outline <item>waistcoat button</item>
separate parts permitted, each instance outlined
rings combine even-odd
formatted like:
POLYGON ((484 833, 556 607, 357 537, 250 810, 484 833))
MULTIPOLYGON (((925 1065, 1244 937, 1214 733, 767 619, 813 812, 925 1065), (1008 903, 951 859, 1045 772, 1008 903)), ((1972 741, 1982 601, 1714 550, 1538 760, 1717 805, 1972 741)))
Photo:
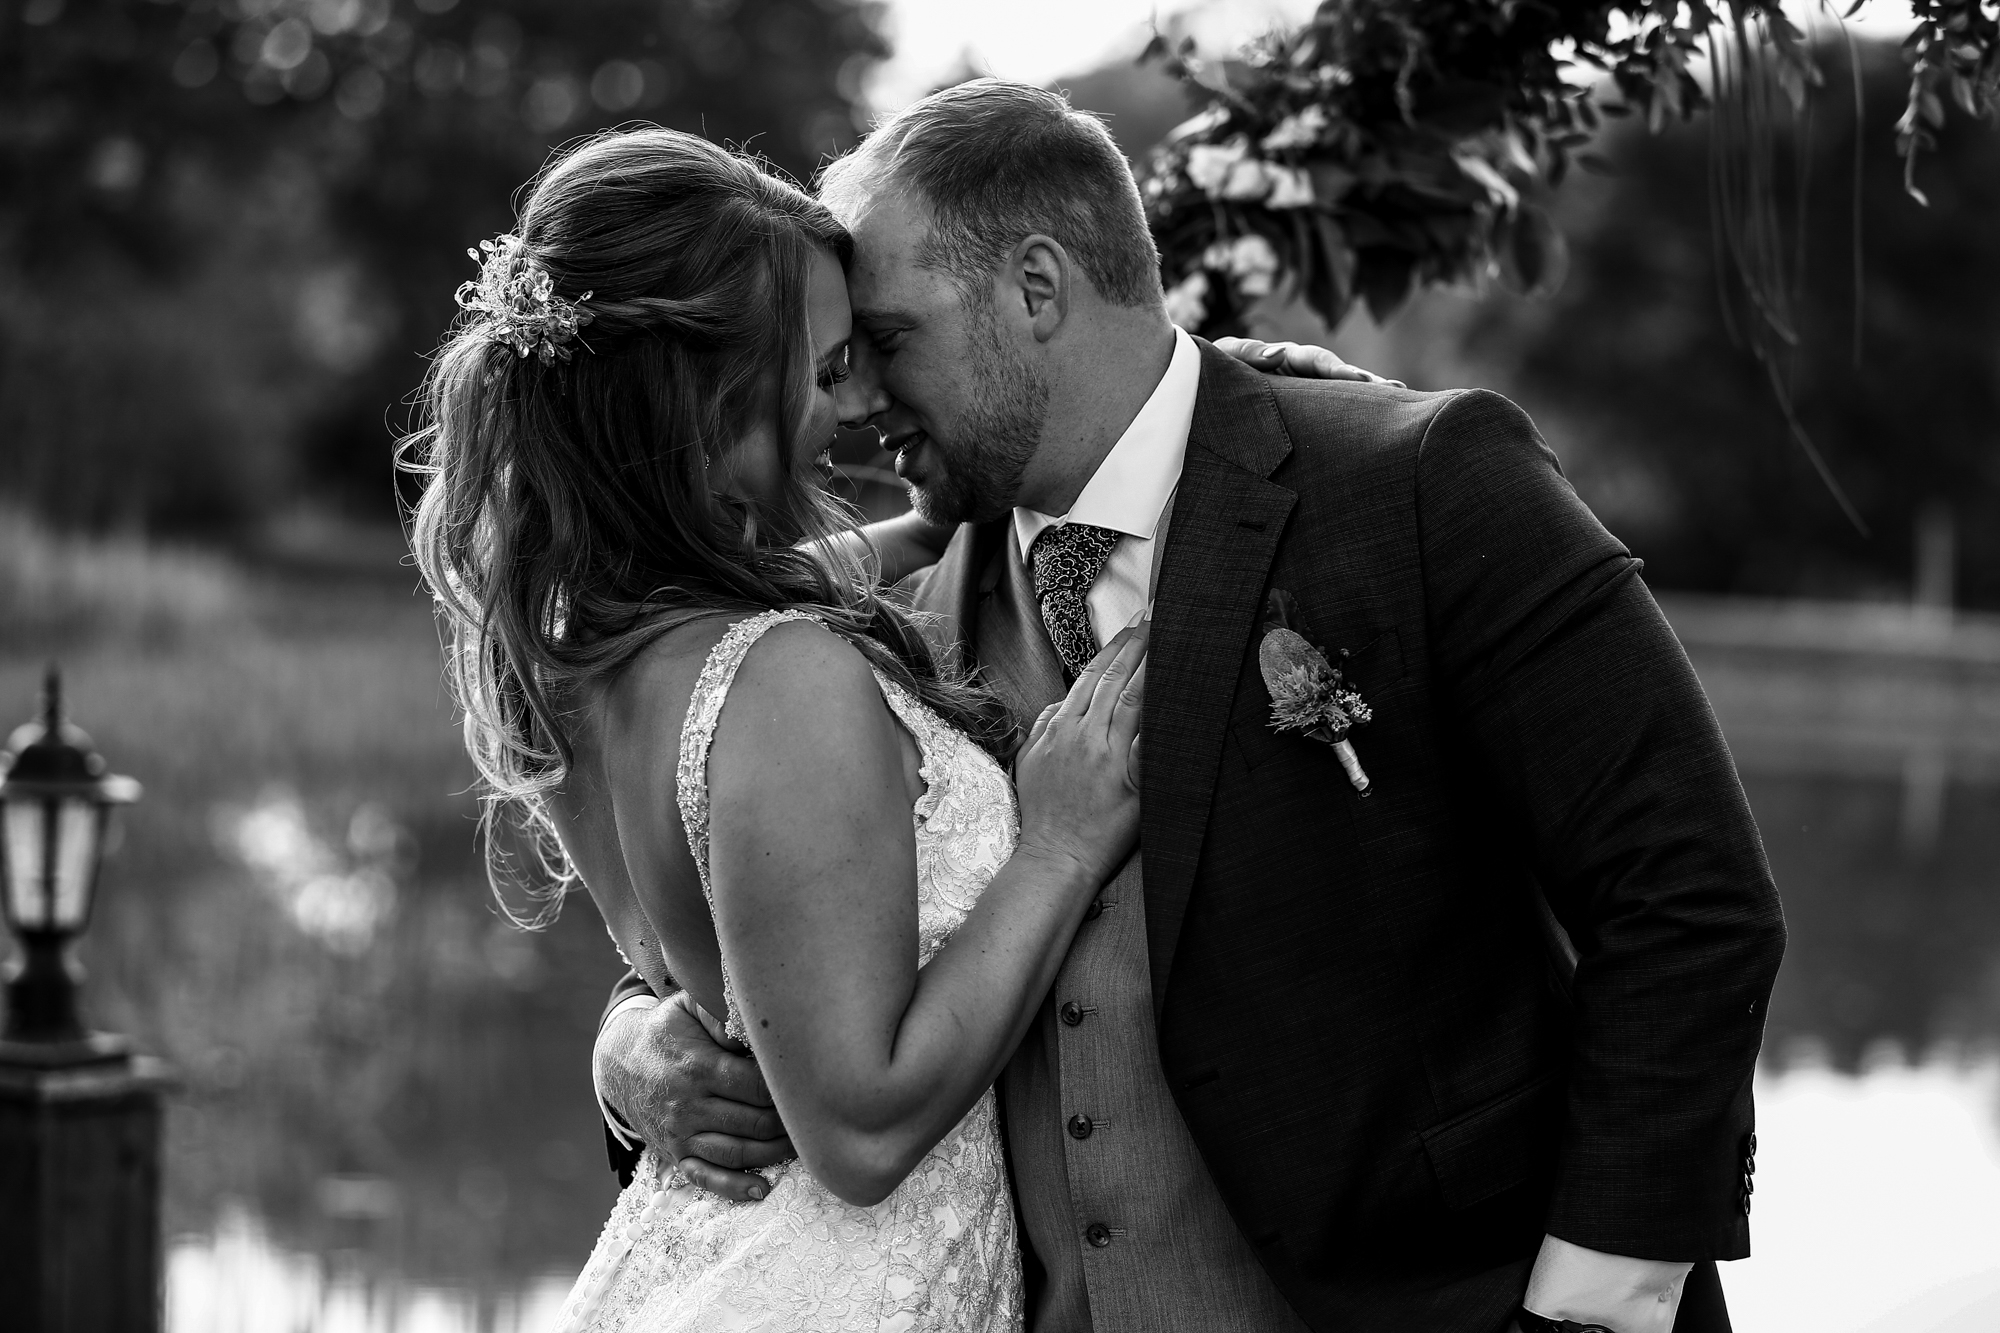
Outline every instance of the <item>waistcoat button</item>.
POLYGON ((1108 1246, 1111 1240, 1111 1232, 1107 1225, 1100 1222, 1094 1222, 1085 1227, 1085 1237, 1092 1246, 1100 1248, 1108 1246))
POLYGON ((1087 1139, 1092 1133, 1094 1128, 1093 1123, 1087 1115, 1077 1114, 1068 1121, 1067 1130, 1073 1138, 1080 1140, 1087 1139))
POLYGON ((1060 1009, 1060 1018, 1065 1025, 1073 1027, 1080 1025, 1084 1021, 1085 1011, 1081 1005, 1073 1000, 1064 1003, 1060 1009))
POLYGON ((1093 900, 1086 910, 1083 920, 1088 921, 1097 919, 1105 908, 1101 898, 1093 900))

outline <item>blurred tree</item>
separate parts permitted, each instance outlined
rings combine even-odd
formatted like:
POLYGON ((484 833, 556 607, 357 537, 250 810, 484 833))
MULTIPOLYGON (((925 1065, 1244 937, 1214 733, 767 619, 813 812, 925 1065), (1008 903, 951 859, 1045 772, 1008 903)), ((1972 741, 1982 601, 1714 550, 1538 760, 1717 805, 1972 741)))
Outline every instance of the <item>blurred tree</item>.
POLYGON ((468 244, 511 225, 514 193, 559 144, 609 125, 644 119, 745 146, 799 176, 856 138, 855 107, 867 68, 886 54, 874 0, 54 0, 13 0, 0 9, 0 311, 0 426, 17 444, 0 458, 0 485, 68 522, 197 527, 241 521, 302 485, 387 517, 389 423, 449 318, 468 244))
MULTIPOLYGON (((1856 117, 1843 99, 1827 98, 1809 138, 1781 132, 1781 160, 1803 153, 1812 204, 1787 251, 1803 267, 1798 344, 1787 367, 1800 417, 1875 534, 1864 538, 1849 525, 1788 438, 1763 370, 1731 345, 1741 330, 1723 309, 1710 228, 1709 154, 1700 130, 1614 134, 1605 145, 1618 173, 1564 199, 1559 220, 1572 239, 1572 271, 1561 293, 1548 302, 1492 301, 1476 316, 1468 352, 1493 366, 1537 416, 1547 416, 1582 494, 1648 562, 1648 579, 1669 587, 1766 594, 1855 595, 1909 590, 1917 516, 1938 501, 1956 514, 1959 603, 2000 609, 2000 248, 2000 139, 1976 122, 1946 126, 1923 165, 1928 209, 1904 193, 1894 139, 1909 75, 1892 47, 1864 44, 1863 170, 1854 180, 1856 117), (1846 218, 1857 197, 1862 237, 1861 357, 1856 358, 1853 231, 1846 218)), ((1846 58, 1837 46, 1818 53, 1825 67, 1838 71, 1846 58)))
MULTIPOLYGON (((1142 181, 1174 321, 1208 335, 1245 331, 1255 305, 1296 295, 1333 328, 1358 301, 1382 322, 1420 289, 1498 279, 1526 292, 1554 291, 1565 273, 1565 238, 1551 223, 1547 200, 1577 165, 1597 166, 1589 147, 1609 116, 1635 115, 1656 132, 1710 109, 1710 216, 1724 265, 1724 299, 1737 301, 1739 343, 1761 366, 1794 438, 1858 532, 1868 528, 1793 411, 1785 363, 1796 341, 1797 270, 1780 225, 1782 178, 1771 157, 1776 132, 1808 117, 1823 77, 1808 38, 1778 0, 1606 0, 1524 5, 1508 0, 1323 0, 1309 21, 1250 43, 1238 61, 1214 69, 1194 56, 1195 41, 1158 32, 1144 53, 1194 89, 1206 107, 1152 153, 1142 181), (1585 66, 1603 72, 1602 81, 1573 78, 1585 66)), ((1913 0, 1905 112, 1896 125, 1895 148, 1905 159, 1904 189, 1921 203, 1917 163, 1945 128, 1947 96, 1973 118, 2000 116, 2000 0, 1913 0)), ((1831 0, 1818 0, 1803 16, 1841 14, 1831 0)))

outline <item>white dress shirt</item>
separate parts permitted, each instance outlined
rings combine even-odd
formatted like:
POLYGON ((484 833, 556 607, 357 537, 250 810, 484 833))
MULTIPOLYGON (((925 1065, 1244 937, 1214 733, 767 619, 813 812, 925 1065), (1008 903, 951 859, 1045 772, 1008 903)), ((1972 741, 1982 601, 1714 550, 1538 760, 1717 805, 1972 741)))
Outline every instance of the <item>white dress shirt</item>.
MULTIPOLYGON (((1181 476, 1200 377, 1200 356, 1191 336, 1176 327, 1173 357, 1159 384, 1064 515, 1053 516, 1021 507, 1013 511, 1014 529, 1024 561, 1036 536, 1047 526, 1071 522, 1085 523, 1123 533, 1085 599, 1091 623, 1100 648, 1151 604, 1164 518, 1181 476)), ((1635 1259, 1602 1253, 1548 1235, 1538 1255, 1524 1303, 1544 1317, 1602 1323, 1620 1333, 1671 1333, 1689 1264, 1635 1259)))
MULTIPOLYGON (((603 1118, 609 1130, 627 1150, 643 1148, 644 1144, 609 1103, 597 1078, 597 1071, 593 1060, 592 1074, 593 1090, 603 1118)), ((643 993, 625 997, 600 1021, 600 1032, 624 1012, 651 1010, 663 1001, 658 997, 643 993)))
POLYGON ((1161 381, 1079 494, 1068 513, 1058 517, 1023 508, 1013 510, 1014 528, 1024 561, 1036 536, 1046 527, 1075 521, 1123 533, 1086 598, 1086 607, 1100 648, 1150 604, 1156 550, 1164 536, 1159 526, 1181 474, 1200 376, 1200 356, 1191 336, 1176 327, 1174 353, 1161 381))

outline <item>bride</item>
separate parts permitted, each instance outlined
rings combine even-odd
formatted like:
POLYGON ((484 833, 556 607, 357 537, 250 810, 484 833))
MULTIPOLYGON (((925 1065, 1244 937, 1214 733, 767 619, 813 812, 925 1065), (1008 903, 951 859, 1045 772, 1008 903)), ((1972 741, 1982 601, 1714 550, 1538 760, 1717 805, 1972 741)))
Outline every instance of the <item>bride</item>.
MULTIPOLYGON (((686 134, 652 129, 599 137, 559 160, 536 181, 515 235, 483 244, 481 276, 458 295, 466 313, 433 362, 410 455, 425 480, 412 543, 448 627, 447 671, 465 713, 465 740, 485 779, 488 823, 512 822, 556 887, 586 886, 621 952, 659 994, 684 988, 725 1037, 753 1051, 800 1158, 767 1171, 768 1197, 746 1205, 705 1193, 650 1153, 621 1197, 563 1312, 566 1330, 1013 1329, 1024 1317, 1014 1220, 991 1087, 1049 986, 1091 899, 1137 840, 1136 745, 1147 624, 1120 632, 1018 747, 1001 706, 932 653, 904 615, 878 597, 843 513, 823 490, 836 421, 861 422, 871 408, 847 375, 846 234, 818 202, 750 162, 686 134)), ((866 553, 890 576, 919 561, 911 523, 870 528, 866 553)), ((502 841, 488 841, 496 872, 509 872, 502 841)))

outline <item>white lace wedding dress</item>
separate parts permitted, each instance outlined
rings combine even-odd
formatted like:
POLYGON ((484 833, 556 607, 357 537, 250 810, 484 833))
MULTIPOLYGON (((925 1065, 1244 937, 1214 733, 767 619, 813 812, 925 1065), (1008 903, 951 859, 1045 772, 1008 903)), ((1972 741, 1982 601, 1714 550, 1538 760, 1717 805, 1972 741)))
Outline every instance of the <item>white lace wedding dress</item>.
MULTIPOLYGON (((914 1330, 1019 1330, 1023 1304, 1015 1224, 993 1094, 990 1089, 885 1201, 867 1209, 842 1202, 795 1160, 767 1171, 772 1189, 762 1202, 734 1204, 691 1185, 649 1149, 619 1199, 561 1314, 560 1333, 710 1333, 721 1330, 901 1333, 914 1330)), ((919 747, 926 790, 915 806, 920 965, 944 945, 1015 847, 1018 825, 1012 783, 994 759, 903 689, 877 674, 885 700, 919 747)), ((679 805, 705 893, 709 892, 706 769, 709 746, 731 681, 752 644, 774 624, 811 617, 797 611, 760 613, 735 625, 712 650, 690 700, 677 773, 679 805)), ((726 1030, 747 1042, 725 969, 726 1030)))

